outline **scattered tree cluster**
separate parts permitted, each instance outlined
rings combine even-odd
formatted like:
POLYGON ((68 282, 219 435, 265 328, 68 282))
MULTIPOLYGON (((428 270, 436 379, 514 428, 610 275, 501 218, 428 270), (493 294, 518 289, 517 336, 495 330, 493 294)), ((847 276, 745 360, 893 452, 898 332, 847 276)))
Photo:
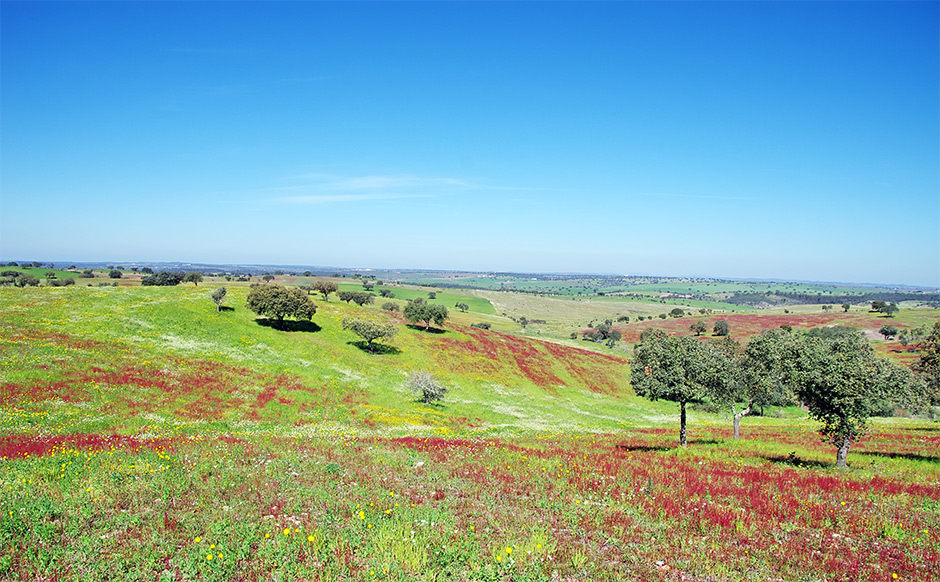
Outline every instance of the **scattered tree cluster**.
POLYGON ((612 321, 608 319, 604 323, 598 324, 591 329, 587 330, 582 333, 582 339, 586 341, 592 341, 596 343, 603 343, 609 347, 613 347, 617 341, 621 341, 622 335, 619 331, 612 329, 612 321))
POLYGON ((184 275, 181 273, 165 271, 160 271, 156 273, 146 276, 141 279, 141 286, 174 286, 178 285, 183 281, 184 275))
MULTIPOLYGON (((908 369, 876 357, 871 346, 862 333, 851 328, 818 328, 799 335, 782 329, 769 330, 754 338, 744 348, 728 336, 716 342, 703 342, 691 337, 672 337, 659 330, 644 330, 631 363, 632 384, 637 394, 654 400, 663 399, 677 402, 680 406, 680 443, 686 446, 686 404, 708 400, 731 410, 737 439, 740 418, 756 406, 798 400, 808 408, 810 416, 822 423, 819 433, 837 448, 837 467, 845 467, 849 446, 866 431, 869 417, 894 407, 915 411, 925 404, 930 392, 924 385, 932 369, 936 387, 936 364, 922 358, 922 378, 917 377, 908 369)), ((940 323, 934 332, 940 336, 940 323)))
POLYGON ((360 306, 367 304, 371 304, 374 302, 375 294, 367 292, 353 291, 339 291, 338 296, 340 300, 348 303, 351 302, 355 303, 360 306))
POLYGON ((22 271, 12 270, 9 270, 0 272, 0 286, 13 286, 17 287, 38 286, 40 281, 38 278, 31 274, 22 271))

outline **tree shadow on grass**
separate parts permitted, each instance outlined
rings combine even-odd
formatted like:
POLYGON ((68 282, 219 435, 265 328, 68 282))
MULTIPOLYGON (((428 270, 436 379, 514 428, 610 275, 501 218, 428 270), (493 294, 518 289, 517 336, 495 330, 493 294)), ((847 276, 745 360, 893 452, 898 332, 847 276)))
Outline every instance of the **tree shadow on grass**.
POLYGON ((804 459, 794 454, 793 452, 788 455, 758 455, 775 464, 788 465, 795 467, 811 468, 825 468, 832 467, 833 463, 804 459))
POLYGON ((447 333, 447 330, 435 327, 427 328, 424 325, 408 324, 405 326, 415 331, 423 332, 433 334, 443 334, 447 333))
MULTIPOLYGON (((673 443, 656 445, 626 443, 617 444, 616 449, 634 452, 638 451, 647 452, 662 452, 674 450, 678 450, 682 448, 678 442, 673 443)), ((713 439, 689 439, 687 448, 699 445, 709 445, 720 444, 721 441, 713 439)))
POLYGON ((262 326, 267 327, 281 331, 292 332, 300 332, 313 333, 321 331, 322 327, 310 321, 304 321, 286 320, 278 324, 277 320, 265 318, 259 318, 255 320, 257 324, 262 326))
POLYGON ((218 311, 221 312, 235 311, 235 309, 234 307, 226 306, 221 306, 218 311))
POLYGON ((401 350, 397 347, 384 344, 373 343, 371 351, 367 342, 363 340, 358 341, 348 341, 346 345, 351 345, 356 347, 363 351, 371 354, 396 355, 401 354, 401 350))
POLYGON ((616 449, 634 452, 650 452, 654 451, 659 452, 663 452, 678 448, 678 442, 674 445, 648 445, 624 443, 622 444, 616 444, 616 449))
POLYGON ((902 453, 880 452, 858 451, 851 454, 873 457, 880 457, 893 459, 898 458, 935 463, 940 463, 940 457, 937 456, 923 455, 915 453, 902 453))

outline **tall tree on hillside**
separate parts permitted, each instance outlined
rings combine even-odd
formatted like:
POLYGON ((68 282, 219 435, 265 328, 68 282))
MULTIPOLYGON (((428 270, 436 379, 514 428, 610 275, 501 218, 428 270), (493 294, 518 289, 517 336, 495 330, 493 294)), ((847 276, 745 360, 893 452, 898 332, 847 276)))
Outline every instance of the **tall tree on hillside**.
POLYGON ((740 363, 740 367, 743 378, 743 388, 740 401, 744 403, 744 407, 735 412, 734 429, 735 439, 739 438, 741 418, 749 413, 756 407, 763 411, 764 406, 794 403, 793 390, 785 379, 783 365, 784 349, 788 342, 793 341, 793 337, 785 328, 768 329, 752 338, 745 347, 740 363))
POLYGON ((691 337, 670 337, 660 330, 649 329, 644 332, 635 350, 631 365, 631 383, 636 394, 654 401, 661 399, 677 402, 680 407, 680 446, 687 446, 686 407, 687 403, 700 401, 710 393, 705 383, 714 378, 707 374, 707 367, 710 359, 704 352, 706 348, 703 343, 691 337))
POLYGON ((194 286, 198 286, 198 283, 203 281, 203 276, 200 272, 192 271, 188 272, 184 275, 183 282, 193 282, 194 286))
POLYGON ((802 402, 809 408, 810 416, 822 423, 819 433, 837 448, 836 468, 845 468, 850 445, 867 431, 869 418, 888 403, 911 409, 918 408, 924 395, 923 387, 910 370, 876 357, 870 344, 859 331, 825 339, 808 335, 785 346, 783 360, 785 373, 802 402))
POLYGON ((694 332, 696 336, 700 336, 703 333, 707 331, 707 327, 703 321, 699 320, 694 322, 690 325, 690 331, 694 332))

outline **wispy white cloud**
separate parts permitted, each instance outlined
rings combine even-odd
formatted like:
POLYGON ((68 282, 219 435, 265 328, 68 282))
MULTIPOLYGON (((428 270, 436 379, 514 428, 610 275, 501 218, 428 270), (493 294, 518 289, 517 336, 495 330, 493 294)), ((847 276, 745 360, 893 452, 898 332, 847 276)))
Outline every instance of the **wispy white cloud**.
POLYGON ((665 193, 643 192, 638 194, 639 196, 660 197, 674 197, 679 198, 702 199, 726 200, 749 201, 753 201, 755 198, 747 197, 712 195, 687 194, 675 193, 665 193))
POLYGON ((296 204, 306 204, 310 205, 336 203, 342 203, 381 200, 403 199, 412 198, 429 198, 429 195, 389 194, 375 193, 377 194, 322 194, 306 195, 286 196, 278 199, 282 202, 296 204))
POLYGON ((494 186, 453 177, 423 176, 410 174, 345 176, 317 173, 310 173, 290 177, 285 180, 289 184, 268 188, 269 192, 282 194, 276 200, 283 203, 308 204, 345 203, 379 200, 438 197, 465 191, 480 190, 512 190, 525 188, 517 188, 494 186))

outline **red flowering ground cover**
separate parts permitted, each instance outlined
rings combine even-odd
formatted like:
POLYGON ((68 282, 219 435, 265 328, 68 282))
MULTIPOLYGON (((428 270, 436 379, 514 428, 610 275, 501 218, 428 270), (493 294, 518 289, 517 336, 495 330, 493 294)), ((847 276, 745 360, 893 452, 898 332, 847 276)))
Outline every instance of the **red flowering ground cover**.
POLYGON ((142 438, 126 435, 110 434, 106 435, 96 434, 70 434, 66 435, 0 435, 0 459, 6 460, 21 457, 40 457, 62 451, 92 451, 96 452, 119 449, 124 449, 139 452, 144 448, 151 450, 171 450, 175 439, 167 438, 142 438))
POLYGON ((285 409, 275 406, 300 402, 297 411, 336 406, 346 409, 362 403, 361 398, 351 396, 350 390, 333 384, 313 387, 287 374, 272 375, 225 363, 172 356, 154 356, 121 344, 89 340, 24 327, 8 333, 0 345, 0 355, 18 364, 21 372, 30 376, 27 380, 0 382, 0 405, 9 407, 44 401, 59 401, 72 404, 88 403, 98 414, 111 415, 116 419, 131 419, 152 413, 169 414, 180 420, 263 419, 284 419, 285 409), (50 363, 36 362, 35 349, 57 356, 44 356, 50 363))
POLYGON ((460 371, 468 375, 483 376, 506 382, 514 379, 506 373, 507 368, 518 370, 519 376, 527 379, 537 386, 550 390, 570 383, 587 387, 596 392, 610 394, 623 393, 630 390, 624 377, 627 366, 626 359, 528 338, 524 339, 498 332, 456 325, 452 329, 463 334, 464 338, 445 338, 441 340, 440 361, 443 366, 460 371), (512 362, 513 366, 506 366, 505 362, 512 362))

